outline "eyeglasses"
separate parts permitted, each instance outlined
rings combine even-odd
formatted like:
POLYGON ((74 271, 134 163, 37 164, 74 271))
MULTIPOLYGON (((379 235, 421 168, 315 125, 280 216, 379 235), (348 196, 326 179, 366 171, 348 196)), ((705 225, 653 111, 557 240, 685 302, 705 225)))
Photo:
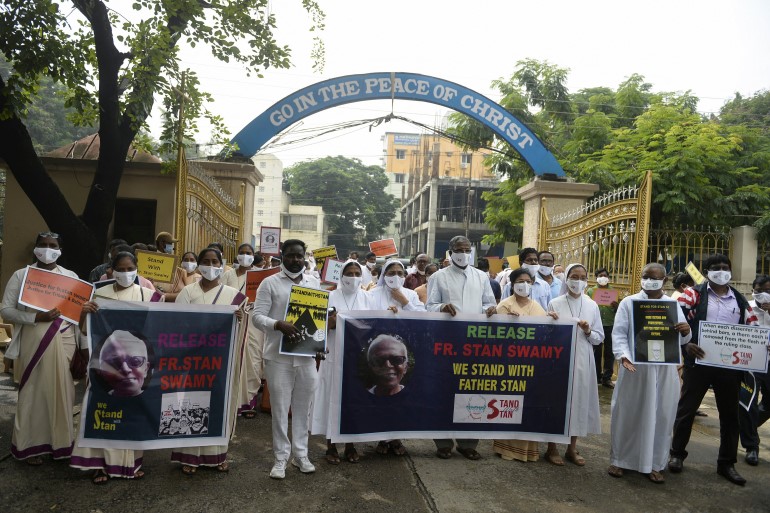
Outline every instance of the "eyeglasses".
POLYGON ((406 356, 394 356, 382 356, 374 357, 370 360, 372 364, 377 367, 384 367, 386 362, 388 362, 394 367, 402 365, 408 360, 406 356))
POLYGON ((129 368, 135 369, 140 367, 146 363, 147 358, 143 356, 128 356, 124 358, 116 357, 104 361, 117 370, 123 367, 123 362, 127 364, 129 368))
POLYGON ((51 232, 41 232, 37 234, 38 238, 40 238, 44 237, 49 238, 59 239, 60 237, 61 236, 57 233, 51 232))

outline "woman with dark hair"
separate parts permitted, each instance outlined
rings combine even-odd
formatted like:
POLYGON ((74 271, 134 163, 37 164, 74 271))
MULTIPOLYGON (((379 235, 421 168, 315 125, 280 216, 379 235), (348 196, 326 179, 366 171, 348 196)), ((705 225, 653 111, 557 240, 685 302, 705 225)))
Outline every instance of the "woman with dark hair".
POLYGON ((196 272, 197 268, 197 255, 191 251, 183 254, 181 259, 180 266, 176 270, 173 287, 170 292, 165 293, 165 302, 175 302, 176 298, 183 288, 201 279, 201 275, 196 272))
MULTIPOLYGON (((240 399, 238 414, 250 419, 256 416, 256 410, 257 396, 261 385, 264 342, 264 333, 247 322, 247 343, 243 357, 245 369, 244 377, 241 381, 239 389, 240 399)), ((235 289, 245 295, 247 271, 261 269, 263 257, 255 253, 253 247, 247 242, 238 247, 237 262, 238 266, 222 274, 222 283, 235 289)), ((245 308, 246 313, 253 309, 253 303, 248 303, 245 308)))
MULTIPOLYGON (((33 310, 18 303, 26 269, 22 267, 13 274, 6 286, 0 311, 0 316, 15 326, 12 340, 4 357, 15 360, 15 366, 21 373, 11 447, 11 453, 17 460, 24 460, 31 465, 42 465, 42 455, 51 454, 54 460, 70 458, 74 435, 72 417, 75 395, 74 382, 69 370, 70 362, 78 346, 77 334, 74 325, 63 320, 57 308, 44 312, 33 310)), ((73 278, 79 278, 75 273, 56 264, 61 254, 60 237, 57 233, 45 232, 37 235, 33 252, 35 261, 30 267, 46 270, 73 278)))
MULTIPOLYGON (((185 287, 177 296, 176 303, 193 304, 243 305, 247 298, 236 289, 221 283, 220 278, 224 270, 222 256, 219 250, 215 248, 205 248, 198 256, 198 267, 202 279, 185 287)), ((173 451, 171 457, 172 462, 181 463, 182 472, 190 477, 195 474, 199 466, 212 467, 221 472, 226 472, 230 469, 227 460, 228 445, 222 446, 188 447, 178 449, 173 451)), ((237 388, 241 378, 242 358, 242 346, 234 347, 234 363, 233 367, 235 374, 232 380, 234 389, 230 395, 230 418, 226 420, 230 425, 234 424, 239 402, 239 396, 237 388)), ((235 314, 240 321, 243 315, 242 310, 238 309, 235 314)), ((238 340, 243 340, 239 335, 238 340)))
POLYGON ((672 284, 675 290, 671 295, 671 298, 676 300, 689 288, 695 285, 694 279, 686 272, 679 272, 674 278, 672 284))
MULTIPOLYGON (((103 341, 98 352, 98 366, 94 371, 99 381, 116 397, 131 397, 139 395, 150 384, 152 367, 151 348, 143 337, 136 334, 117 330, 103 341)), ((164 296, 158 292, 140 286, 137 282, 137 259, 131 252, 118 252, 111 262, 113 280, 100 283, 94 294, 93 302, 85 302, 80 324, 82 333, 86 333, 86 314, 98 315, 98 305, 111 300, 142 302, 164 302, 164 296)), ((141 479, 145 474, 141 469, 143 462, 143 450, 86 448, 75 444, 69 466, 80 469, 96 471, 91 481, 95 484, 105 484, 111 478, 141 479)))

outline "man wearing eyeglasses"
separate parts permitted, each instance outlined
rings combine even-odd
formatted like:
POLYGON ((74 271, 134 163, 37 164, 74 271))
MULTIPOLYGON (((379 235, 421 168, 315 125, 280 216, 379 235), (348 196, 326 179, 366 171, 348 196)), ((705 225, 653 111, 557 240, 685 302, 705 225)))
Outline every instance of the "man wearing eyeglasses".
POLYGON ((134 397, 139 395, 143 392, 143 388, 150 366, 146 344, 143 340, 127 331, 117 330, 107 339, 99 354, 99 373, 109 387, 111 395, 117 397, 134 397))
POLYGON ((371 394, 378 396, 388 396, 397 394, 403 390, 402 380, 408 370, 408 354, 405 344, 391 335, 379 335, 372 342, 368 349, 367 360, 370 368, 375 378, 375 385, 368 390, 371 394))

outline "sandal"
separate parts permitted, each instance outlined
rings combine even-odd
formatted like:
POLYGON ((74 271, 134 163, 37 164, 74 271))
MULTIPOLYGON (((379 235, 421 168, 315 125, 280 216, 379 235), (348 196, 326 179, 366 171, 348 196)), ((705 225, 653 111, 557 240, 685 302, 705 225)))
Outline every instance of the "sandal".
POLYGON ((665 479, 661 473, 657 471, 653 471, 648 474, 648 476, 649 480, 656 484, 663 484, 665 481, 665 479))
POLYGON ((556 452, 545 452, 544 459, 550 463, 557 466, 564 466, 564 462, 560 455, 556 452))
POLYGON ((452 455, 452 449, 450 448, 438 448, 436 452, 436 456, 441 459, 450 459, 452 455))
POLYGON ((41 457, 39 456, 36 456, 28 458, 25 461, 28 465, 33 466, 38 466, 42 465, 43 461, 41 457))
POLYGON ((140 480, 143 479, 145 475, 144 471, 140 470, 138 470, 134 473, 134 477, 132 477, 136 480, 140 480))
POLYGON ((110 477, 104 471, 100 469, 101 470, 97 470, 92 478, 92 483, 95 485, 104 485, 109 481, 110 477))
POLYGON ((332 465, 340 465, 340 458, 337 450, 335 446, 335 448, 331 448, 327 449, 325 454, 325 458, 328 463, 332 465))
POLYGON ((570 450, 565 453, 565 458, 569 461, 576 465, 581 467, 585 465, 585 460, 578 451, 571 452, 570 450))
POLYGON ((197 467, 195 467, 187 465, 183 465, 181 468, 182 473, 188 476, 193 476, 197 471, 197 467))
POLYGON ((458 453, 459 453, 469 460, 477 460, 481 459, 481 455, 474 449, 469 449, 457 447, 456 449, 458 453))
POLYGON ((359 463, 360 458, 354 446, 350 446, 345 448, 344 455, 345 460, 351 463, 359 463))
POLYGON ((380 441, 377 445, 375 449, 376 453, 382 455, 387 455, 389 451, 389 446, 388 442, 382 441, 380 441))
POLYGON ((216 471, 220 472, 225 473, 229 472, 229 463, 228 461, 224 461, 224 462, 220 464, 215 467, 216 471))
POLYGON ((612 465, 608 467, 608 471, 607 471, 609 475, 616 478, 620 478, 623 477, 624 472, 622 468, 612 465))
POLYGON ((403 456, 407 454, 407 450, 400 440, 396 439, 398 440, 393 440, 388 444, 390 449, 395 455, 399 456, 403 456))

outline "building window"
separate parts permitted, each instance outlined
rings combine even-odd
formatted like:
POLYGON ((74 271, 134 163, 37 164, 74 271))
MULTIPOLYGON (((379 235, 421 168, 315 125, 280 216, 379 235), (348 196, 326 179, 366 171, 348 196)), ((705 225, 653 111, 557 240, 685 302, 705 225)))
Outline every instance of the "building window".
POLYGON ((461 156, 461 168, 465 168, 471 163, 472 159, 472 154, 468 153, 462 153, 461 156))
POLYGON ((257 216, 261 216, 260 217, 264 216, 264 210, 257 210, 257 216))
POLYGON ((396 152, 396 159, 399 160, 405 160, 406 158, 406 150, 401 149, 397 149, 396 152))
POLYGON ((317 216, 313 215, 291 214, 284 214, 282 217, 282 228, 291 230, 308 231, 317 231, 317 216))
POLYGON ((257 204, 260 205, 264 205, 265 201, 265 199, 261 197, 259 198, 257 198, 257 204))
POLYGON ((400 184, 404 183, 404 174, 402 173, 396 173, 395 176, 395 183, 399 183, 400 184))
POLYGON ((264 193, 265 191, 265 186, 259 186, 259 191, 260 193, 264 193))

